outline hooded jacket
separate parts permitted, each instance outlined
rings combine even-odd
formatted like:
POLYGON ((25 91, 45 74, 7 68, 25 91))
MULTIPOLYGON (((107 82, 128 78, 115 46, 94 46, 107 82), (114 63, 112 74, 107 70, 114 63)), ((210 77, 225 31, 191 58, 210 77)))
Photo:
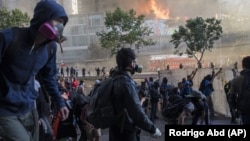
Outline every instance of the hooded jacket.
POLYGON ((46 0, 38 2, 34 10, 34 15, 30 22, 30 27, 26 28, 24 35, 19 38, 22 38, 20 45, 12 56, 8 59, 4 58, 6 50, 10 45, 13 40, 13 32, 11 28, 4 30, 0 32, 0 57, 1 61, 0 66, 0 116, 21 116, 32 110, 34 107, 34 101, 38 98, 38 93, 34 87, 34 79, 39 70, 43 79, 44 84, 49 93, 52 98, 52 101, 56 102, 59 107, 64 107, 65 104, 58 89, 58 85, 56 79, 56 55, 57 47, 55 41, 51 41, 50 45, 46 44, 41 45, 39 48, 32 49, 39 27, 45 22, 50 21, 57 18, 63 18, 65 26, 68 20, 68 19, 64 8, 53 0, 46 0), (49 55, 48 50, 49 46, 53 51, 49 55))

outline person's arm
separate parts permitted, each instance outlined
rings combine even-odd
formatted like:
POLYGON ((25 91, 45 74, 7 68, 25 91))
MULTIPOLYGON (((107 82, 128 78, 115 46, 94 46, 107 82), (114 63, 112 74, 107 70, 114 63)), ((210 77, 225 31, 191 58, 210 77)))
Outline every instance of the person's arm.
POLYGON ((190 75, 190 79, 193 80, 194 76, 195 76, 197 71, 198 71, 198 68, 197 68, 193 71, 192 72, 190 75))
POLYGON ((144 130, 150 133, 154 137, 158 137, 162 135, 160 131, 148 117, 145 113, 143 109, 136 91, 136 88, 132 81, 131 81, 127 79, 126 80, 121 82, 123 83, 119 85, 120 87, 116 89, 119 89, 119 92, 122 92, 122 99, 124 100, 125 108, 130 118, 133 120, 134 124, 135 125, 144 130))
POLYGON ((57 74, 56 67, 56 51, 57 49, 56 44, 54 41, 53 44, 49 45, 46 46, 49 47, 53 48, 53 52, 49 52, 48 50, 48 58, 49 58, 47 62, 43 68, 39 71, 42 77, 42 82, 43 82, 45 87, 52 99, 52 103, 53 102, 56 104, 60 111, 62 119, 63 120, 67 119, 69 112, 68 108, 67 108, 65 103, 63 99, 59 90, 58 83, 56 79, 56 72, 57 74))

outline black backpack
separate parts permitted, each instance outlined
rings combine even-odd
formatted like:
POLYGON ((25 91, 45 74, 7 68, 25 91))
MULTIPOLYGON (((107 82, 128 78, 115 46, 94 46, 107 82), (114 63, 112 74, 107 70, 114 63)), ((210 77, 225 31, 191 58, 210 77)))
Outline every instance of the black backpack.
POLYGON ((189 101, 188 99, 185 99, 178 95, 172 95, 169 97, 169 101, 167 105, 163 108, 162 113, 163 117, 165 117, 167 119, 174 119, 178 118, 182 111, 183 111, 184 107, 189 101))
POLYGON ((124 77, 122 76, 116 76, 114 77, 110 77, 102 81, 99 86, 92 90, 90 94, 90 99, 89 106, 87 112, 88 119, 89 123, 93 125, 95 128, 99 128, 103 129, 108 128, 115 124, 117 121, 120 115, 119 113, 118 115, 114 108, 113 96, 113 92, 112 94, 114 80, 118 79, 120 77, 124 77))

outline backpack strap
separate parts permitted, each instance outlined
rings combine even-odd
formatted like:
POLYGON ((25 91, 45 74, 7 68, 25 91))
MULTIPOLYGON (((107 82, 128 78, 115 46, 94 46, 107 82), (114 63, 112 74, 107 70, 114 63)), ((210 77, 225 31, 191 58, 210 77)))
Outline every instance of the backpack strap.
MULTIPOLYGON (((7 48, 2 60, 5 60, 10 58, 15 54, 18 49, 19 47, 20 49, 21 42, 27 30, 27 28, 13 27, 11 28, 13 32, 13 39, 8 48, 7 48)), ((47 46, 48 50, 49 58, 53 55, 54 51, 52 46, 52 42, 51 42, 49 43, 48 44, 48 48, 47 46)))
POLYGON ((13 38, 12 42, 11 42, 9 47, 7 48, 2 60, 6 60, 6 59, 8 60, 11 56, 15 54, 19 47, 20 47, 22 39, 23 38, 25 33, 26 33, 25 30, 26 30, 25 28, 13 27, 12 28, 13 34, 13 38))
POLYGON ((36 76, 36 78, 39 82, 41 86, 40 89, 41 90, 43 95, 46 102, 49 103, 50 102, 49 98, 49 94, 47 90, 44 85, 43 78, 42 80, 41 72, 38 72, 36 76))

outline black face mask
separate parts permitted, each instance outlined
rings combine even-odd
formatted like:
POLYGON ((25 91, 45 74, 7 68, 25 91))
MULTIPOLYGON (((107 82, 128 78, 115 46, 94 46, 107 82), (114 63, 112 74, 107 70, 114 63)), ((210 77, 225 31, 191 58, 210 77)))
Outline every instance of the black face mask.
POLYGON ((143 67, 140 65, 136 65, 134 69, 135 72, 140 73, 142 72, 143 67))
POLYGON ((142 68, 142 66, 135 64, 137 65, 133 68, 132 68, 129 70, 132 75, 136 73, 134 72, 141 73, 142 71, 143 66, 142 68))

